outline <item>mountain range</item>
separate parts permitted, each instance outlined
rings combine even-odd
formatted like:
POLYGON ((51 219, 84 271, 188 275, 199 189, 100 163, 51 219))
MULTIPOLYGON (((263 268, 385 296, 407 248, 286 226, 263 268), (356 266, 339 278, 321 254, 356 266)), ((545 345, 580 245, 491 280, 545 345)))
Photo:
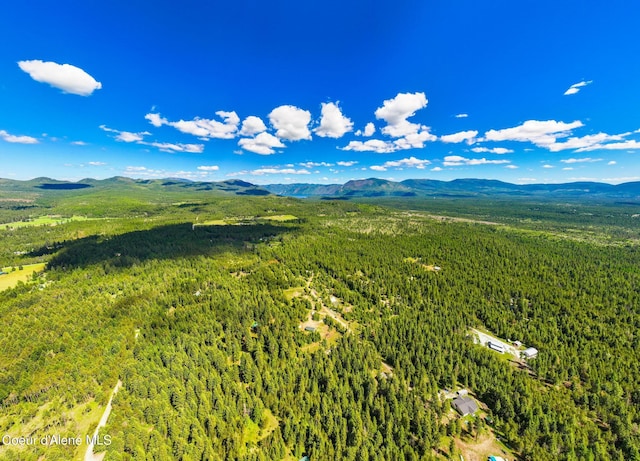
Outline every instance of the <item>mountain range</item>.
POLYGON ((361 197, 436 197, 461 198, 502 196, 508 197, 557 198, 615 199, 640 200, 640 182, 630 182, 616 185, 594 182, 579 182, 555 184, 535 184, 519 185, 496 180, 476 179, 458 179, 450 181, 443 181, 428 179, 410 179, 398 182, 375 178, 352 180, 342 184, 309 184, 305 183, 257 185, 241 180, 229 180, 218 182, 199 182, 178 178, 156 179, 145 180, 117 177, 102 180, 84 179, 76 182, 62 181, 44 177, 24 181, 0 178, 0 193, 6 195, 15 192, 45 193, 47 191, 70 191, 110 189, 128 190, 183 191, 193 190, 236 195, 267 195, 271 194, 303 198, 312 197, 331 199, 345 199, 361 197))

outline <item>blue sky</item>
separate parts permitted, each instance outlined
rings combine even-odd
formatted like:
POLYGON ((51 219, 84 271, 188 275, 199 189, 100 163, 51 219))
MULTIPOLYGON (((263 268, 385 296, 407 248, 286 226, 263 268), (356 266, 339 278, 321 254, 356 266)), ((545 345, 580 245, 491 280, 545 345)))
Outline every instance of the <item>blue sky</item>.
POLYGON ((357 178, 489 178, 521 183, 591 180, 613 183, 640 180, 640 41, 636 34, 640 8, 635 2, 555 1, 347 1, 299 2, 126 1, 84 2, 12 2, 4 7, 0 30, 0 173, 0 177, 23 179, 46 176, 62 179, 103 178, 121 175, 139 178, 179 177, 210 181, 238 178, 259 184, 282 182, 340 183, 357 178))

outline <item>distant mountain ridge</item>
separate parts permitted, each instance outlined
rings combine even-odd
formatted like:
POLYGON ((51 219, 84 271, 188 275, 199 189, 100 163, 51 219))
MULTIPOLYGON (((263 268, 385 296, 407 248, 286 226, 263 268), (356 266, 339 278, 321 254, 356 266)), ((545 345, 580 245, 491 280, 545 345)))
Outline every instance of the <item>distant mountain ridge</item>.
POLYGON ((274 194, 289 196, 324 197, 348 198, 353 197, 454 197, 522 196, 543 197, 585 197, 619 199, 640 199, 640 182, 630 182, 617 185, 594 182, 580 182, 553 184, 536 184, 518 185, 497 180, 475 179, 471 178, 446 181, 427 179, 410 179, 398 182, 375 178, 359 180, 351 180, 342 185, 338 184, 273 184, 262 186, 274 194))
POLYGON ((510 197, 553 198, 586 198, 640 201, 640 182, 630 182, 616 185, 594 182, 581 182, 550 184, 531 184, 521 185, 495 180, 466 178, 447 181, 428 179, 409 179, 398 182, 375 178, 351 180, 343 184, 318 184, 304 183, 257 185, 238 179, 215 182, 194 181, 181 178, 151 179, 137 179, 118 176, 101 180, 86 178, 76 182, 58 180, 46 177, 40 177, 24 181, 0 178, 0 192, 46 192, 61 193, 65 191, 86 191, 104 189, 139 190, 143 188, 151 190, 209 191, 216 193, 239 195, 266 195, 273 194, 294 197, 314 197, 340 199, 364 197, 510 197))
POLYGON ((200 191, 209 191, 216 193, 242 195, 271 195, 269 191, 259 186, 240 180, 229 180, 218 182, 198 182, 181 178, 153 179, 137 179, 118 176, 101 180, 87 178, 77 181, 62 181, 46 177, 40 177, 25 181, 0 178, 0 192, 24 192, 65 191, 119 189, 124 191, 130 189, 133 193, 141 188, 159 191, 165 190, 200 191))

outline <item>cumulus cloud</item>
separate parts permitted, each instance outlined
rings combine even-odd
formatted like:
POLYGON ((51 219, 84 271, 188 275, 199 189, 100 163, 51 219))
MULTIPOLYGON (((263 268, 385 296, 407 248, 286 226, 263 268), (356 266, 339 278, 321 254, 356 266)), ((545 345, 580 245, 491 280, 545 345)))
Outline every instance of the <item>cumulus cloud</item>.
POLYGON ((613 161, 610 161, 606 164, 609 165, 616 165, 617 163, 618 162, 611 160, 613 161))
POLYGON ((437 166, 433 168, 430 170, 436 172, 443 171, 443 168, 437 166))
POLYGON ((421 125, 409 122, 408 118, 414 116, 416 111, 427 106, 428 101, 424 93, 419 92, 415 93, 399 93, 395 98, 383 101, 383 106, 374 111, 376 118, 384 120, 388 125, 382 128, 382 133, 393 137, 402 137, 407 135, 416 133, 423 128, 421 125))
POLYGON ((549 169, 551 169, 555 167, 549 164, 546 164, 542 166, 542 168, 549 169))
POLYGON ((368 137, 372 136, 375 132, 376 130, 375 126, 372 122, 368 122, 370 123, 367 123, 364 129, 365 130, 357 130, 354 134, 357 136, 361 136, 368 137))
POLYGON ((515 152, 511 149, 504 148, 500 147, 493 148, 481 147, 476 147, 471 149, 473 152, 478 153, 491 153, 500 155, 505 154, 512 153, 515 152))
POLYGON ((136 178, 166 178, 173 177, 196 180, 203 180, 210 174, 205 171, 188 171, 182 170, 178 171, 174 171, 162 169, 155 169, 142 166, 127 166, 123 171, 123 175, 136 178))
POLYGON ((271 124, 276 130, 276 136, 281 139, 292 141, 303 140, 307 140, 311 139, 311 133, 308 127, 311 120, 311 116, 310 112, 291 105, 285 105, 274 108, 268 116, 271 124))
POLYGON ((332 167, 333 165, 332 163, 322 162, 310 162, 312 161, 308 162, 299 163, 299 165, 305 167, 305 168, 324 167, 332 167))
POLYGON ((515 165, 509 164, 510 165, 506 165, 505 168, 510 169, 518 169, 519 167, 515 165))
POLYGON ((252 136, 259 133, 263 132, 267 130, 267 128, 262 119, 256 116, 249 116, 243 121, 241 129, 239 134, 245 136, 252 136))
POLYGON ((36 138, 28 136, 20 135, 13 135, 4 130, 0 130, 0 138, 6 142, 12 143, 27 144, 37 144, 40 142, 36 138))
POLYGON ((107 164, 108 163, 97 161, 92 161, 88 162, 88 165, 95 166, 103 166, 107 164))
POLYGON ((364 151, 370 151, 378 153, 390 153, 398 150, 397 146, 392 142, 390 142, 374 139, 363 142, 361 141, 352 141, 346 146, 342 148, 342 150, 349 151, 363 152, 364 151))
POLYGON ((626 133, 619 135, 610 135, 602 132, 594 135, 587 135, 580 137, 571 137, 563 142, 556 142, 547 146, 548 149, 553 152, 558 152, 563 150, 576 149, 580 152, 581 151, 595 150, 601 148, 603 142, 604 143, 614 141, 622 141, 624 137, 631 133, 626 133))
POLYGON ((420 159, 413 157, 405 158, 400 160, 392 161, 388 161, 381 165, 374 165, 369 168, 379 171, 385 171, 389 168, 412 168, 423 169, 432 162, 428 160, 424 159, 420 159))
POLYGON ((520 125, 515 127, 498 130, 490 130, 486 132, 483 141, 509 141, 530 142, 540 147, 547 147, 554 144, 558 138, 563 138, 569 136, 572 130, 583 126, 582 121, 575 121, 570 123, 560 122, 553 120, 542 121, 534 120, 529 120, 520 125))
POLYGON ((338 105, 334 103, 322 103, 320 126, 313 131, 320 137, 340 138, 346 133, 352 131, 353 127, 353 122, 348 118, 343 115, 338 105))
POLYGON ((236 134, 240 120, 238 116, 235 112, 218 111, 214 113, 223 120, 222 121, 197 117, 192 120, 181 120, 174 122, 170 121, 156 113, 150 113, 145 116, 145 119, 149 120, 152 125, 158 127, 165 125, 172 126, 183 133, 192 135, 206 139, 214 138, 221 139, 233 139, 236 134))
POLYGON ((227 174, 226 176, 230 177, 251 175, 255 176, 259 176, 273 174, 298 175, 306 175, 311 174, 309 171, 304 169, 296 170, 292 168, 286 168, 269 167, 252 170, 245 170, 237 172, 227 174))
POLYGON ((576 152, 584 152, 598 150, 631 150, 640 149, 640 142, 633 140, 626 140, 628 141, 614 143, 604 144, 597 144, 582 148, 577 150, 576 152))
POLYGON ((219 166, 215 165, 211 165, 213 166, 198 166, 197 169, 203 171, 217 171, 219 170, 219 166))
POLYGON ((103 85, 82 69, 69 64, 59 64, 55 62, 45 62, 41 60, 27 60, 18 62, 20 69, 29 74, 33 80, 43 83, 47 83, 51 86, 59 89, 66 93, 84 96, 89 96, 96 90, 102 88, 103 85))
POLYGON ((110 128, 104 125, 100 125, 99 128, 106 132, 116 133, 115 139, 118 141, 130 143, 131 142, 139 142, 143 141, 144 137, 151 134, 148 132, 140 132, 136 133, 134 132, 122 131, 110 128))
POLYGON ((276 137, 266 132, 262 132, 253 138, 243 138, 238 141, 238 145, 245 150, 262 155, 270 155, 275 153, 274 148, 283 148, 286 146, 276 137))
POLYGON ((145 115, 145 119, 149 120, 152 125, 156 127, 160 127, 163 125, 168 125, 169 123, 167 119, 160 116, 160 114, 154 113, 149 113, 145 115))
POLYGON ((457 118, 467 118, 468 116, 469 115, 465 113, 461 113, 454 116, 457 118))
POLYGON ((508 160, 487 160, 486 158, 476 159, 471 159, 456 155, 446 156, 443 161, 444 166, 463 166, 467 165, 472 166, 478 165, 495 164, 507 164, 512 163, 508 160))
POLYGON ((598 162, 604 160, 601 158, 592 158, 588 157, 586 158, 572 158, 560 160, 560 162, 567 164, 582 163, 589 163, 598 162))
POLYGON ((449 143, 459 143, 465 141, 469 144, 475 143, 475 138, 479 132, 475 130, 470 130, 468 131, 464 131, 448 135, 441 136, 440 139, 442 142, 449 143))
POLYGON ((350 167, 358 163, 357 161, 339 161, 338 160, 337 165, 345 167, 350 167))
POLYGON ((70 143, 73 145, 81 146, 85 146, 89 144, 83 141, 74 141, 70 143))
POLYGON ((157 148, 161 151, 171 153, 179 152, 194 153, 202 153, 204 150, 204 144, 187 144, 177 143, 155 142, 145 142, 141 141, 137 143, 157 148))
POLYGON ((565 91, 564 95, 572 95, 578 93, 582 87, 584 87, 592 83, 592 81, 581 81, 581 82, 573 84, 565 91))

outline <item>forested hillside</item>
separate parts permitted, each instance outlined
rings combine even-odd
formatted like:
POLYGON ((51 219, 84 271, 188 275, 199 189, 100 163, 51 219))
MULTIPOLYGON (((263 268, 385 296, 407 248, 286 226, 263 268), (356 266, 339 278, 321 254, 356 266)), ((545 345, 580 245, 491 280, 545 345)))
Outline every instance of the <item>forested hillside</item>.
POLYGON ((95 448, 106 451, 105 460, 301 460, 419 460, 458 459, 466 444, 491 436, 509 457, 527 460, 640 460, 640 263, 639 230, 632 205, 570 207, 523 203, 451 202, 457 218, 445 218, 447 203, 415 202, 412 211, 370 203, 298 200, 279 197, 230 197, 178 190, 175 197, 123 204, 123 213, 117 214, 118 199, 105 210, 92 210, 90 199, 59 196, 16 210, 14 202, 2 202, 0 213, 0 267, 19 269, 19 265, 44 262, 47 270, 0 293, 0 434, 15 437, 59 434, 83 439, 81 446, 0 445, 0 460, 83 460, 86 434, 92 434, 118 379, 123 382, 102 435, 109 435, 112 443, 95 448), (539 356, 531 361, 512 360, 473 341, 472 327, 537 348, 539 356), (475 417, 458 418, 443 392, 466 388, 483 408, 475 417), (82 214, 86 218, 54 225, 12 226, 8 224, 54 213, 66 217, 82 214))

